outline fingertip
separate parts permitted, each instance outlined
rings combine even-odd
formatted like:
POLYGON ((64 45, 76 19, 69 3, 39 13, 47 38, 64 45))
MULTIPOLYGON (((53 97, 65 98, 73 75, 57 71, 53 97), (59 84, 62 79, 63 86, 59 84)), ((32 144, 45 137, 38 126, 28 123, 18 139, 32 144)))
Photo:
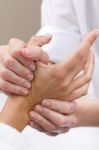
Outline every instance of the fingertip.
POLYGON ((46 107, 46 106, 50 106, 50 104, 49 100, 43 100, 42 103, 42 105, 46 107))
POLYGON ((34 65, 32 62, 29 66, 30 71, 35 71, 36 70, 36 66, 34 62, 34 65))
POLYGON ((22 94, 24 96, 28 95, 29 91, 27 90, 29 89, 23 88, 21 90, 20 88, 20 92, 19 90, 20 94, 22 94))

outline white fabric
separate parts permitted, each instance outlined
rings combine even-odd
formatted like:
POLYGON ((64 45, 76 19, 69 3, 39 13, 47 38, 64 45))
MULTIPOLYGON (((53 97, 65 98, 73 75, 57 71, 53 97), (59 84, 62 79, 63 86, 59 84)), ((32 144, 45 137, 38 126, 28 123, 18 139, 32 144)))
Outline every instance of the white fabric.
POLYGON ((32 150, 28 147, 30 147, 30 144, 29 144, 27 139, 25 139, 25 136, 24 136, 16 130, 12 128, 11 127, 4 124, 0 123, 0 150, 32 150))

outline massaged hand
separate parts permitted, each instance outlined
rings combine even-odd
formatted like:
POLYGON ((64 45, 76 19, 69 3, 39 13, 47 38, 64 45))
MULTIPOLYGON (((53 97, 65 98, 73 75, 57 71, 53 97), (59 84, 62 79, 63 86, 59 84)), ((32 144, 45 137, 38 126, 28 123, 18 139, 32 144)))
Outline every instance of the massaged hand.
POLYGON ((23 95, 27 95, 29 90, 31 86, 31 81, 33 80, 34 76, 33 72, 34 72, 36 68, 35 61, 38 60, 39 60, 46 64, 47 62, 48 64, 48 56, 45 52, 44 53, 40 47, 43 45, 48 43, 51 39, 51 35, 45 35, 47 36, 33 37, 31 38, 30 42, 26 45, 23 41, 16 39, 11 39, 8 44, 9 45, 4 46, 0 46, 0 90, 7 94, 14 93, 14 94, 23 95), (24 57, 22 54, 23 51, 24 57), (31 42, 32 40, 32 44, 31 46, 31 42), (29 44, 29 49, 28 47, 29 44))
POLYGON ((32 91, 31 89, 32 94, 35 99, 35 103, 39 103, 44 99, 57 99, 64 100, 68 99, 68 101, 71 101, 72 100, 71 96, 75 95, 74 94, 78 97, 83 95, 86 94, 82 92, 81 87, 82 89, 85 85, 87 88, 92 76, 93 68, 93 55, 90 49, 93 43, 96 39, 96 32, 91 32, 85 39, 81 44, 79 47, 70 57, 63 61, 57 64, 51 65, 47 65, 40 62, 37 62, 37 69, 35 72, 35 79, 32 83, 32 91), (92 63, 89 62, 91 61, 92 63), (81 72, 82 70, 82 74, 81 72))
MULTIPOLYGON (((89 88, 85 86, 78 90, 78 91, 72 98, 71 94, 65 101, 61 101, 53 99, 45 100, 40 104, 42 105, 37 105, 34 110, 35 111, 30 112, 31 119, 30 124, 30 126, 42 132, 44 132, 50 135, 55 135, 68 132, 70 128, 77 126, 78 121, 77 120, 77 116, 75 115, 76 107, 75 103, 73 102, 66 102, 70 100, 69 97, 73 100, 79 95, 87 94, 87 90, 89 88)), ((88 67, 87 69, 89 70, 90 78, 92 75, 92 70, 93 62, 94 60, 92 54, 88 62, 88 67)))
MULTIPOLYGON (((38 65, 38 71, 36 74, 36 81, 38 82, 40 77, 41 79, 42 77, 41 82, 35 84, 35 80, 33 84, 37 89, 38 85, 42 85, 43 89, 41 87, 41 90, 39 89, 42 99, 46 99, 51 98, 65 100, 70 101, 80 97, 87 94, 88 86, 90 81, 92 77, 93 68, 94 64, 94 60, 92 52, 91 51, 88 59, 86 64, 85 61, 88 56, 90 50, 89 50, 94 41, 95 41, 97 35, 98 34, 94 31, 89 34, 81 45, 75 53, 65 62, 65 61, 57 65, 53 65, 46 68, 46 66, 42 64, 38 65), (44 70, 47 70, 46 73, 41 75, 41 71, 39 74, 40 75, 38 78, 38 72, 43 70, 43 67, 45 68, 44 70), (81 76, 76 77, 76 75, 83 69, 83 74, 79 75, 81 76), (47 72, 52 73, 52 77, 50 74, 50 78, 46 78, 49 76, 46 77, 47 72), (67 70, 67 75, 66 77, 64 72, 67 70), (70 65, 68 68, 65 63, 69 64, 70 65), (71 62, 70 64, 67 62, 69 61, 71 62), (43 93, 43 97, 41 93, 41 91, 43 93), (51 85, 53 88, 50 89, 51 85), (44 89, 45 85, 47 87, 44 89), (45 91, 45 95, 44 97, 44 93, 45 91), (54 70, 53 71, 53 72, 50 71, 54 70), (58 81, 57 82, 57 83, 54 82, 58 81), (64 84, 64 86, 61 85, 64 84), (85 55, 86 57, 83 56, 85 55)), ((56 107, 56 111, 60 110, 60 114, 57 115, 57 113, 45 108, 44 107, 39 105, 35 107, 35 111, 31 112, 30 114, 31 120, 30 125, 35 128, 41 131, 53 134, 52 133, 52 131, 55 135, 56 133, 65 132, 70 128, 76 124, 75 117, 75 116, 71 114, 74 113, 75 109, 75 105, 74 103, 60 102, 56 103, 57 101, 56 102, 49 100, 50 104, 51 104, 51 108, 55 110, 55 102, 58 107, 60 103, 60 106, 64 104, 63 108, 69 108, 69 110, 67 109, 66 110, 61 107, 58 108, 56 107), (61 125, 64 124, 65 122, 65 130, 64 130, 63 126, 61 130, 61 125)))

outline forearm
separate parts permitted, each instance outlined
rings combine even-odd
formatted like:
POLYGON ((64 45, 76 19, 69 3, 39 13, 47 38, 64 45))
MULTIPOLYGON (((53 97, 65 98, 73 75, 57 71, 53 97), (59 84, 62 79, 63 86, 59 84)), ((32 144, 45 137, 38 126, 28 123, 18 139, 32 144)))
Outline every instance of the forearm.
POLYGON ((9 96, 7 101, 3 109, 0 114, 0 122, 2 122, 11 126, 15 128, 19 131, 21 131, 25 128, 29 121, 28 112, 29 114, 29 112, 33 107, 31 109, 30 105, 31 107, 30 103, 31 98, 30 95, 31 97, 30 93, 28 96, 22 97, 24 96, 20 96, 12 95, 14 96, 9 96))
POLYGON ((77 110, 76 113, 78 121, 78 125, 76 126, 99 126, 99 100, 79 100, 81 101, 77 100, 76 102, 77 106, 77 110))

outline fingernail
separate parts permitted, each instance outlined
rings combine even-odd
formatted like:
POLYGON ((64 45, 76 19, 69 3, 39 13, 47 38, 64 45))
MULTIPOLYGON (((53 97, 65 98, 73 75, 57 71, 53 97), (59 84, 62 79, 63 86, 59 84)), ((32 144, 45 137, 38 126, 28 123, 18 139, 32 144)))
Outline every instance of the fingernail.
POLYGON ((31 121, 29 124, 31 127, 34 127, 34 122, 31 121))
POLYGON ((30 116, 31 116, 32 119, 37 119, 36 115, 32 112, 30 116))
POLYGON ((30 81, 34 80, 33 79, 33 75, 32 74, 28 74, 27 79, 30 81))
POLYGON ((35 71, 36 67, 34 64, 31 64, 29 67, 31 71, 35 71))
POLYGON ((44 109, 40 106, 38 106, 34 109, 38 112, 42 112, 43 110, 44 109))
POLYGON ((45 99, 42 103, 43 106, 50 106, 50 102, 46 100, 45 99))
POLYGON ((23 95, 27 95, 28 94, 28 90, 26 89, 22 89, 21 92, 23 95))
POLYGON ((28 89, 32 88, 31 87, 31 84, 27 82, 25 84, 24 82, 24 87, 28 89))

